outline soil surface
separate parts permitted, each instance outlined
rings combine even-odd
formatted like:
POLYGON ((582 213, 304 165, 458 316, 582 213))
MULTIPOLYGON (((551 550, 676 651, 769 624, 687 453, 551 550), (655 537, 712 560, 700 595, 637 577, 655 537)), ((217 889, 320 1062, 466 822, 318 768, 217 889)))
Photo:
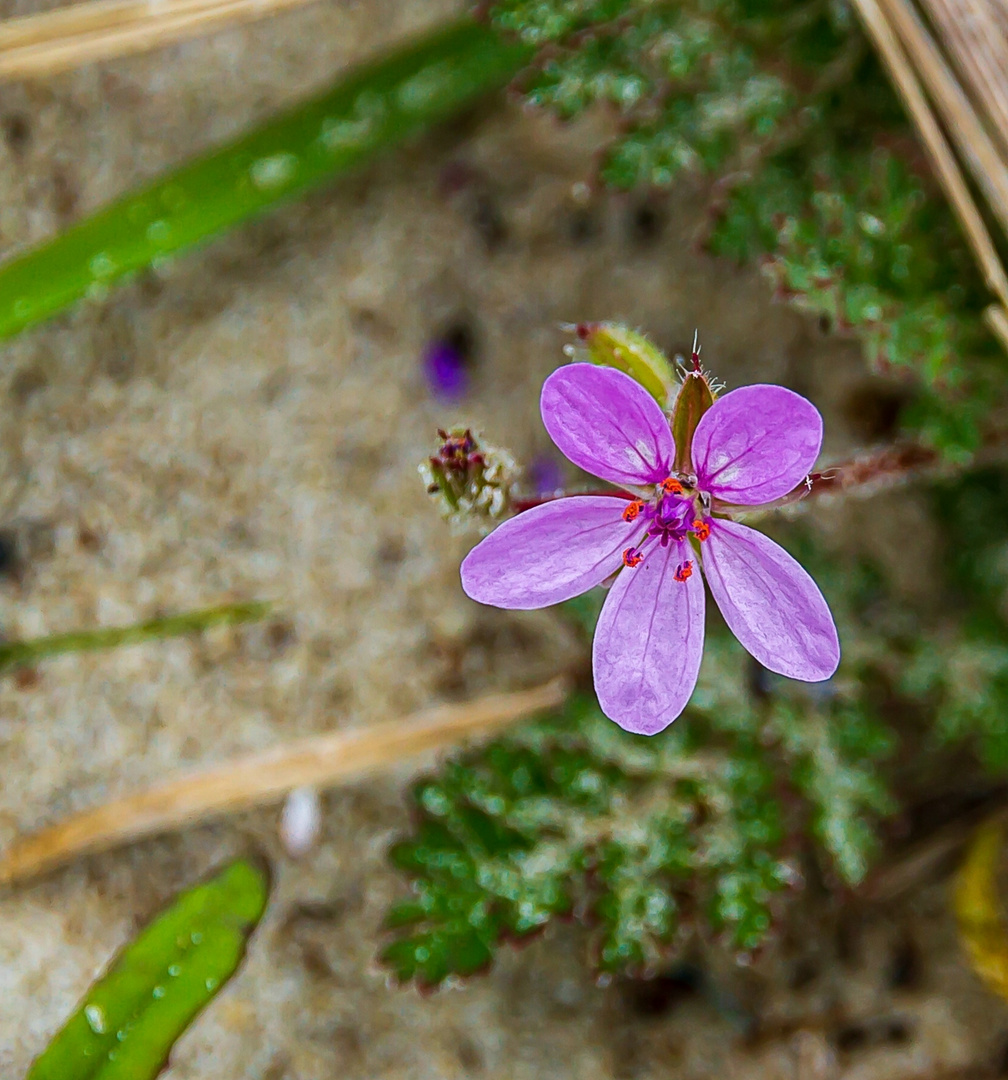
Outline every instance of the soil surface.
MULTIPOLYGON (((4 552, 0 624, 10 638, 115 623, 236 599, 272 598, 276 615, 260 626, 47 663, 32 677, 0 682, 0 842, 183 769, 306 734, 385 721, 429 704, 534 683, 568 662, 572 643, 551 614, 489 612, 464 598, 457 565, 469 542, 441 525, 416 475, 437 426, 463 420, 528 460, 550 449, 536 409, 540 382, 561 360, 562 322, 616 318, 647 330, 669 352, 686 352, 698 326, 707 363, 725 382, 780 381, 810 396, 827 416, 826 461, 878 437, 865 404, 875 391, 856 349, 771 301, 760 275, 698 254, 703 192, 684 181, 670 197, 602 195, 586 184, 613 120, 599 115, 565 127, 499 99, 346 181, 287 207, 5 346, 0 367, 0 535, 4 552), (432 402, 420 366, 424 345, 441 334, 469 337, 473 390, 462 406, 432 402)), ((257 846, 273 859, 276 892, 243 969, 175 1047, 172 1080, 302 1080, 465 1077, 928 1078, 998 1075, 1008 1018, 963 963, 940 881, 896 905, 839 909, 831 902, 750 970, 713 957, 700 978, 681 972, 646 985, 593 983, 577 926, 560 926, 466 985, 428 997, 389 986, 374 962, 384 908, 404 886, 384 861, 389 842, 408 825, 404 789, 417 764, 406 761, 394 774, 326 794, 320 845, 299 861, 283 853, 274 807, 90 859, 0 896, 0 1075, 20 1078, 116 950, 175 893, 232 854, 257 846)), ((0 87, 0 247, 8 253, 46 237, 120 193, 329 81, 339 69, 459 10, 448 0, 321 3, 248 28, 47 80, 0 87)), ((909 494, 885 505, 888 534, 873 547, 906 592, 920 594, 933 547, 922 506, 909 494)), ((858 545, 879 506, 864 502, 824 507, 816 522, 858 545)), ((2 3, 4 17, 35 9, 35 3, 2 3)))

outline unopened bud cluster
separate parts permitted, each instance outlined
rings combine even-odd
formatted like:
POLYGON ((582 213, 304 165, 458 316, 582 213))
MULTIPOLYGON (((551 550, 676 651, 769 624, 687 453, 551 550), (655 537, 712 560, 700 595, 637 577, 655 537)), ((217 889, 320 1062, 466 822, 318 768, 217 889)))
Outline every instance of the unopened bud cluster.
POLYGON ((513 490, 520 471, 515 461, 507 451, 479 443, 469 429, 437 430, 442 441, 438 452, 418 467, 429 493, 439 504, 444 515, 449 519, 459 523, 474 519, 497 519, 510 509, 513 490))

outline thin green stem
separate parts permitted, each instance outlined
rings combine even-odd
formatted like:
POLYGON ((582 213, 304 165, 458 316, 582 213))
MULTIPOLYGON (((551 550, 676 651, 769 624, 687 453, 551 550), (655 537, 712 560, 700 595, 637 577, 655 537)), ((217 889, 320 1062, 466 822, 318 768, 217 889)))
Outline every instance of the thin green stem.
POLYGON ((33 664, 43 659, 62 654, 110 649, 148 641, 199 633, 218 625, 230 625, 260 620, 268 614, 270 606, 267 602, 254 601, 243 603, 219 606, 152 619, 126 626, 75 631, 33 639, 0 643, 0 671, 33 664))
POLYGON ((330 89, 212 153, 196 159, 142 189, 129 194, 51 240, 0 267, 0 338, 8 337, 51 316, 87 295, 100 300, 113 282, 206 239, 284 200, 320 185, 453 114, 479 96, 504 85, 532 55, 531 49, 471 20, 464 19, 344 77, 330 89))

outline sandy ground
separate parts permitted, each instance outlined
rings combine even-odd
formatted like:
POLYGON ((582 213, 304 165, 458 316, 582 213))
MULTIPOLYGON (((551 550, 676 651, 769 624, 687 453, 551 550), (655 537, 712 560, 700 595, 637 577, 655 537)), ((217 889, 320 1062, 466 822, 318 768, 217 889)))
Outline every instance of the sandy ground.
MULTIPOLYGON (((727 382, 782 381, 811 396, 829 417, 826 457, 843 455, 863 437, 864 372, 856 351, 768 301, 759 276, 696 255, 699 197, 685 184, 669 202, 587 195, 580 187, 607 127, 603 117, 563 129, 498 102, 331 190, 301 201, 89 307, 5 346, 0 371, 0 508, 24 555, 21 571, 0 587, 0 622, 10 637, 107 624, 233 599, 274 598, 278 614, 261 627, 45 664, 36 686, 0 683, 0 841, 183 767, 317 731, 369 724, 427 704, 547 677, 571 646, 551 619, 481 611, 460 593, 456 565, 467 543, 438 524, 415 474, 437 424, 464 418, 525 457, 549 448, 535 409, 540 380, 560 360, 561 321, 616 317, 648 329, 668 350, 685 351, 698 325, 708 364, 727 382), (462 321, 475 340, 474 391, 462 410, 430 402, 417 360, 427 340, 462 321)), ((0 899, 0 1075, 20 1077, 116 949, 172 894, 251 841, 274 857, 276 894, 242 972, 177 1045, 171 1078, 311 1080, 333 1077, 945 1077, 998 1059, 1008 1021, 962 964, 938 886, 898 911, 872 911, 790 943, 754 973, 722 969, 703 991, 683 995, 677 985, 595 987, 585 970, 581 931, 562 926, 462 988, 426 998, 389 987, 373 961, 382 911, 402 885, 383 863, 388 842, 405 827, 406 763, 398 774, 328 795, 321 846, 301 863, 283 856, 273 809, 82 862, 0 899), (762 1036, 747 1041, 741 1017, 760 1015, 762 1036)), ((459 8, 451 2, 326 3, 241 31, 38 83, 0 87, 0 244, 6 252, 38 240, 143 179, 326 82, 335 69, 459 8)), ((910 498, 892 508, 903 544, 889 556, 894 574, 911 591, 930 555, 920 507, 910 498)), ((823 512, 825 528, 844 521, 853 537, 874 511, 865 504, 823 512)), ((5 2, 4 16, 32 8, 5 2)))

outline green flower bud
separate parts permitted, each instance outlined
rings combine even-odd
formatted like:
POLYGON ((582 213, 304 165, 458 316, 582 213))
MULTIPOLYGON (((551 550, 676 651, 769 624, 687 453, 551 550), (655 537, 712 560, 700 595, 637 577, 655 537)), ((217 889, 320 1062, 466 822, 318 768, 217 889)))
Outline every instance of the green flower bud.
POLYGON ((573 328, 578 338, 584 345, 583 350, 571 344, 564 349, 567 354, 604 366, 611 366, 629 375, 641 384, 665 408, 670 400, 676 381, 673 366, 662 352, 642 334, 618 323, 599 322, 579 324, 573 328))

